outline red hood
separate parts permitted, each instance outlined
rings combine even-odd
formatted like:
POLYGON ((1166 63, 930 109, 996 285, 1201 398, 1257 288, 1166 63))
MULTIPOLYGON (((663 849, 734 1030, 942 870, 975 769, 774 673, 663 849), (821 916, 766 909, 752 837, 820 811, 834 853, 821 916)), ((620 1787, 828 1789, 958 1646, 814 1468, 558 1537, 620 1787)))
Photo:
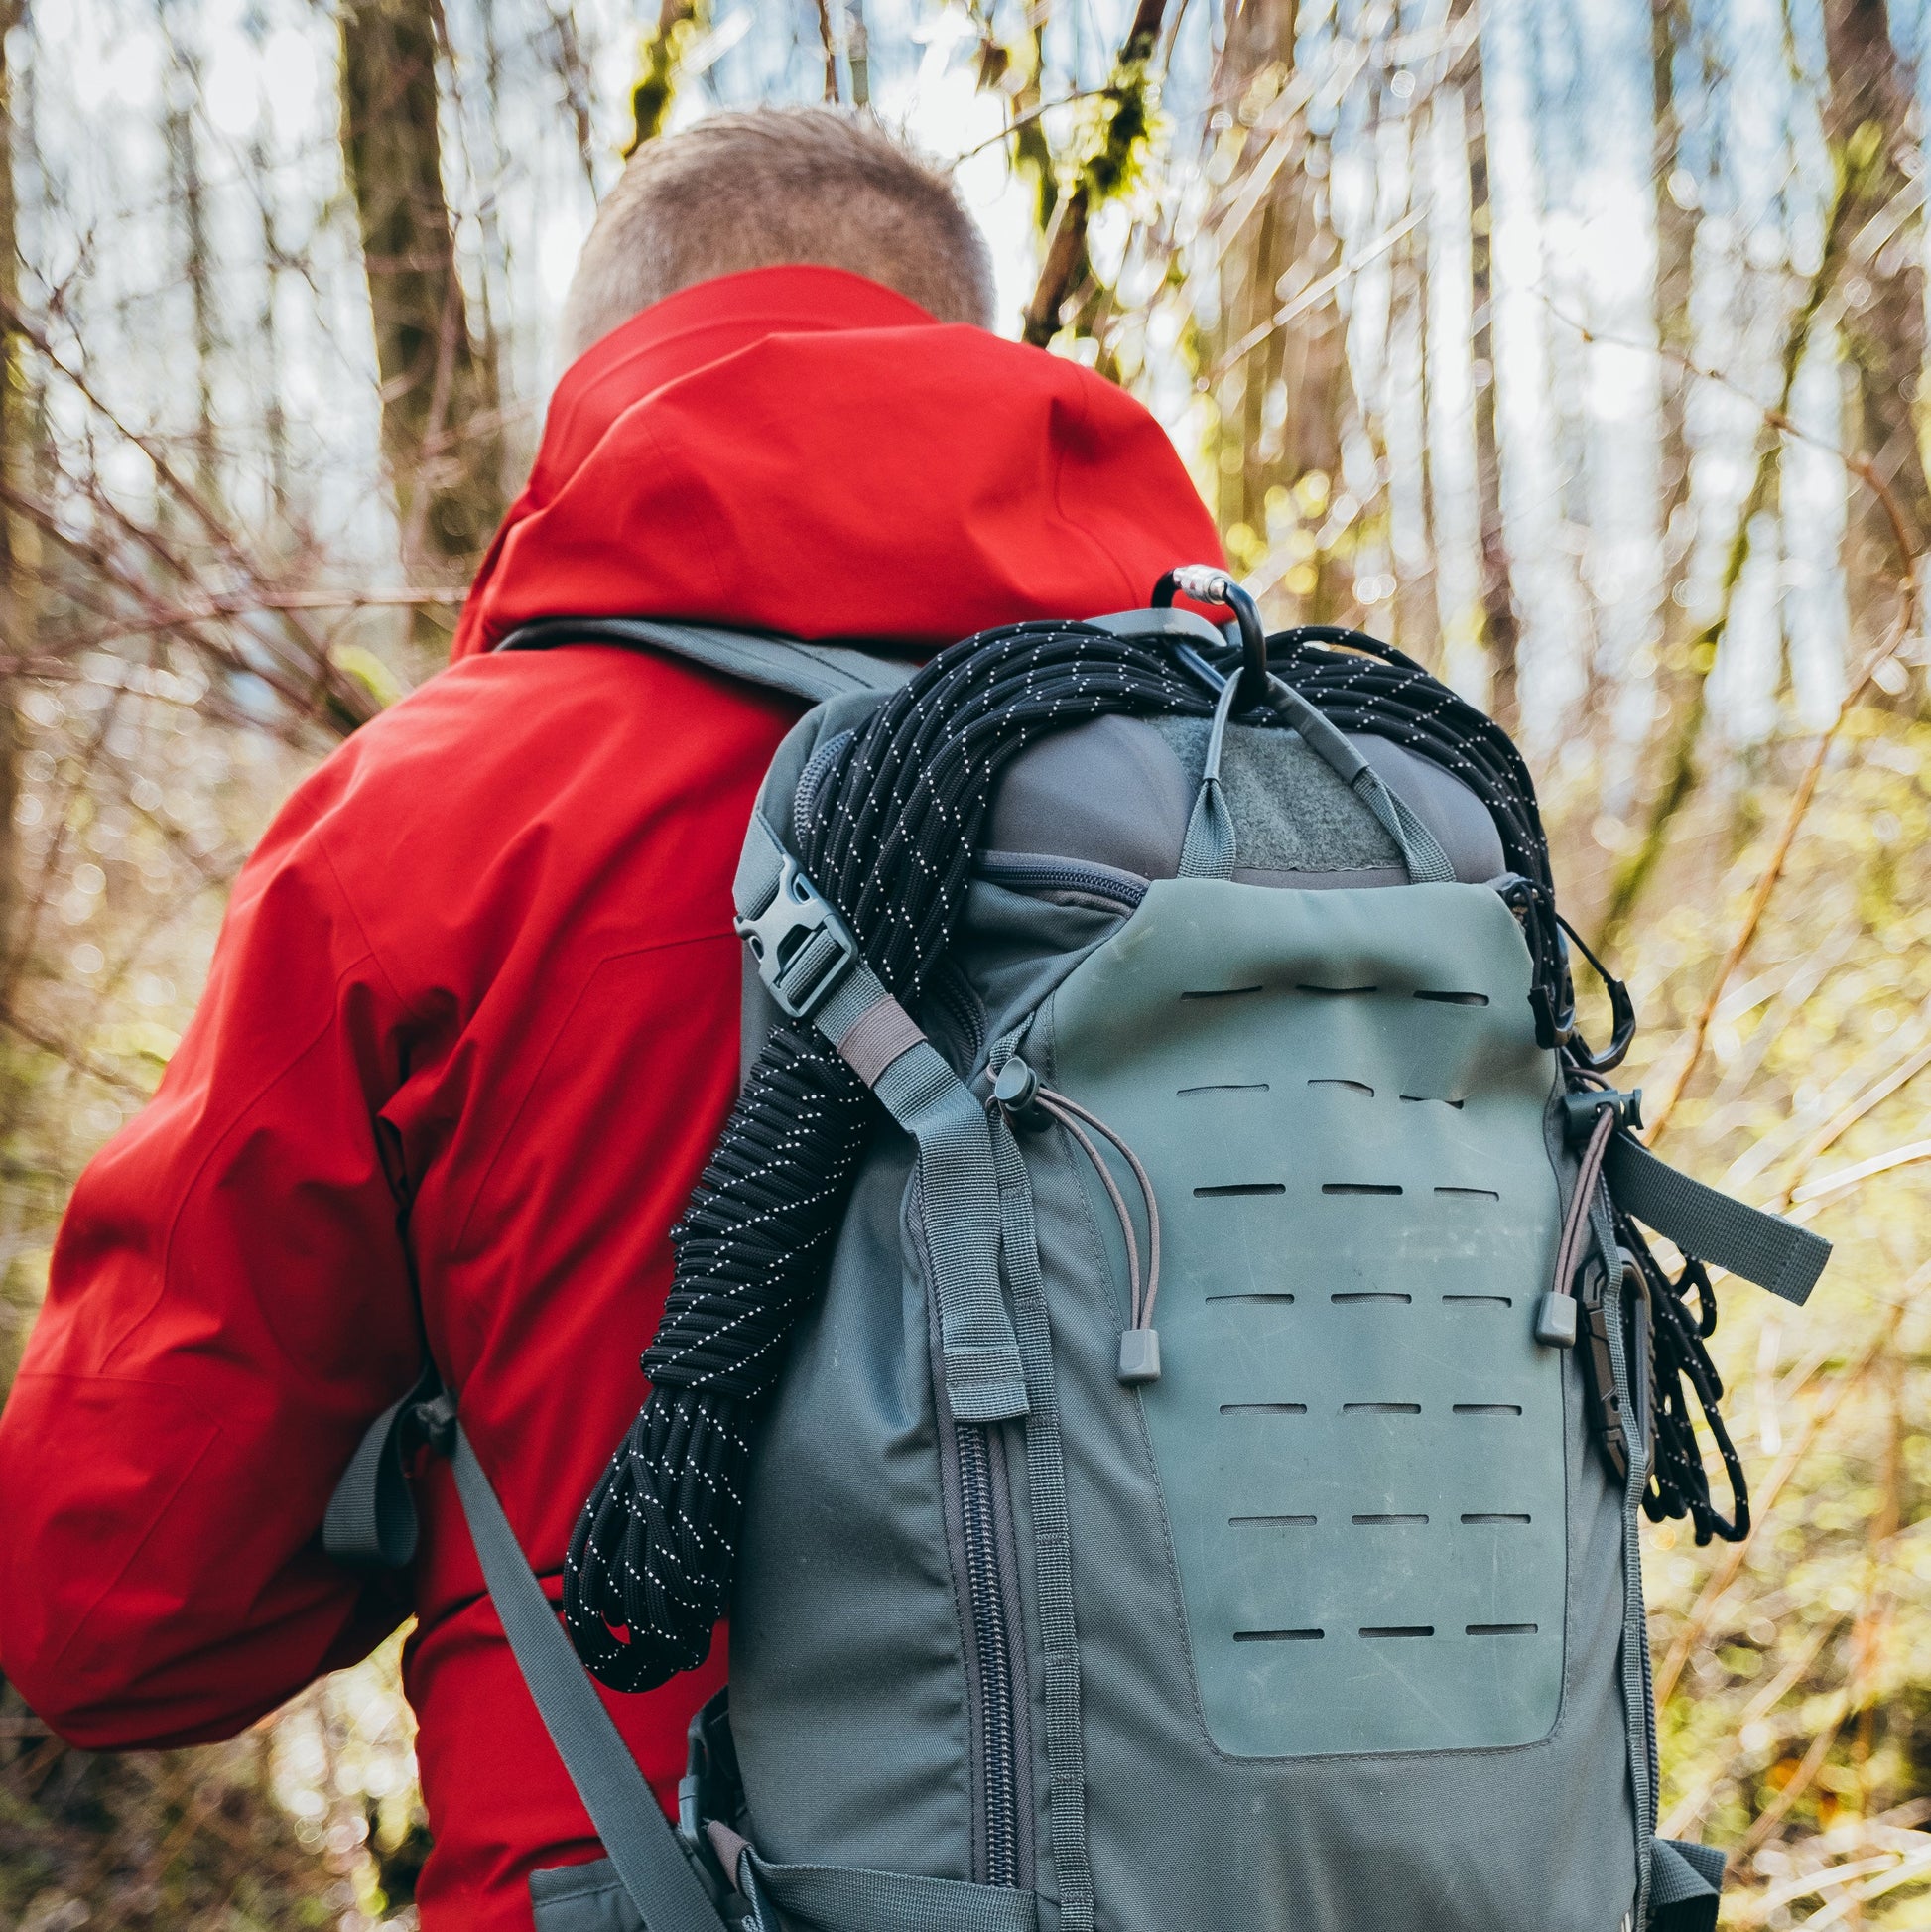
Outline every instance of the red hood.
POLYGON ((789 266, 718 278, 668 297, 593 345, 562 378, 531 479, 498 532, 466 603, 451 655, 473 655, 532 618, 563 615, 645 615, 724 622, 803 636, 937 646, 990 625, 1038 616, 1083 615, 1144 604, 1160 572, 1180 562, 1220 560, 1218 534, 1169 442, 1151 415, 1115 386, 1068 361, 965 325, 942 324, 902 296, 843 270, 789 266))

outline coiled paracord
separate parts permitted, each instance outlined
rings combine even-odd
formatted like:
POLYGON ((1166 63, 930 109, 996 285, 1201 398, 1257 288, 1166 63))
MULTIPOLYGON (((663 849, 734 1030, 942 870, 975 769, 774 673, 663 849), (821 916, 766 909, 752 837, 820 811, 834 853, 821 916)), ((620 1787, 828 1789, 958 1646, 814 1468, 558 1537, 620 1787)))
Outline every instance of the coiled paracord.
MULTIPOLYGON (((652 1390, 578 1519, 563 1577, 566 1625, 586 1667, 613 1689, 643 1691, 702 1661, 728 1601, 752 1443, 797 1316, 817 1294, 872 1114, 869 1095, 830 1045, 809 1028, 782 1028, 767 1040, 684 1218, 672 1233, 676 1262, 665 1314, 642 1363, 652 1390)), ((792 828, 805 870, 844 917, 883 985, 912 1009, 957 934, 991 787, 1006 761, 1042 737, 1107 713, 1210 715, 1216 695, 1179 667, 1157 638, 1120 637, 1087 624, 1026 623, 984 633, 941 652, 815 765, 792 828)), ((1402 744, 1460 777, 1492 812, 1509 866, 1536 883, 1552 911, 1547 849, 1528 772, 1500 728, 1397 651, 1352 634, 1318 633, 1376 652, 1375 658, 1320 649, 1317 635, 1300 631, 1269 640, 1271 666, 1344 730, 1375 732, 1402 744)), ((1524 921, 1539 985, 1566 1002, 1567 970, 1556 927, 1532 912, 1524 921)))

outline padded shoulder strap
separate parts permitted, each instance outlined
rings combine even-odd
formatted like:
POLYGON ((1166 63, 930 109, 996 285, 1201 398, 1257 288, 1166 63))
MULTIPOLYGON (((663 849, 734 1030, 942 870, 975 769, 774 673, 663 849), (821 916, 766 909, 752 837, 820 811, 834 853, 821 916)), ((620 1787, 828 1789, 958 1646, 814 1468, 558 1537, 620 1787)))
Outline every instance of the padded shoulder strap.
POLYGON ((917 667, 910 662, 878 656, 846 646, 813 643, 757 632, 653 619, 558 617, 531 623, 511 632, 494 647, 497 651, 550 649, 573 644, 599 643, 666 652, 711 669, 818 703, 854 691, 890 691, 904 682, 917 667))
POLYGON ((723 1932, 723 1922, 564 1632, 475 1455, 432 1369, 414 1391, 375 1420, 331 1499, 323 1531, 323 1547, 338 1560, 366 1565, 406 1560, 416 1541, 416 1515, 403 1465, 415 1441, 451 1453, 460 1500, 488 1591, 526 1685, 562 1761, 647 1932, 723 1932))

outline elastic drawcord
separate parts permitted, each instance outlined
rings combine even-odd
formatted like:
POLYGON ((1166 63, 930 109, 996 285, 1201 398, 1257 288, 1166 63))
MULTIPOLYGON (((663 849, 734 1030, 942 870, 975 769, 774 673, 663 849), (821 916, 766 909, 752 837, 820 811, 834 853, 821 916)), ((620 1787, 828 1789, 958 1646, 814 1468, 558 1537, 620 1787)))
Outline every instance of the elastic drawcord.
POLYGON ((1606 1100, 1600 1110, 1579 1165, 1578 1179, 1559 1241, 1555 1277, 1550 1291, 1561 1296, 1570 1294, 1609 1141, 1616 1126, 1615 1105, 1606 1100))
POLYGON ((1097 1172, 1118 1215, 1126 1249, 1129 1273, 1131 1328, 1151 1328, 1159 1283, 1161 1252, 1160 1215, 1150 1177, 1129 1145, 1102 1120, 1064 1095, 1040 1086, 1035 1095, 1038 1102, 1077 1138, 1097 1172), (1130 1167, 1142 1195, 1148 1226, 1148 1263, 1143 1295, 1137 1241, 1128 1207, 1104 1159, 1078 1122, 1086 1121, 1115 1147, 1130 1167))

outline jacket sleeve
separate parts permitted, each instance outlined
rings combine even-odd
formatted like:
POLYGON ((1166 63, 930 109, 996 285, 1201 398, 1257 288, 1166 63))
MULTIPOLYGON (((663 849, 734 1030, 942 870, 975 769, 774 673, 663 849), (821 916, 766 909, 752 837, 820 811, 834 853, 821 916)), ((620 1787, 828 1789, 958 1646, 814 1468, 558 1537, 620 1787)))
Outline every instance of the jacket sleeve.
POLYGON ((367 1422, 410 1383, 420 1359, 419 1327, 399 1220, 407 1185, 385 1158, 376 1116, 398 1080, 410 1021, 346 905, 319 836, 334 774, 325 765, 285 811, 238 880, 201 1006, 152 1101, 90 1164, 71 1199, 54 1253, 48 1296, 0 1423, 0 1667, 43 1719, 82 1748, 193 1742, 233 1734, 322 1672, 355 1660, 399 1620, 406 1607, 391 1589, 363 1586, 320 1554, 317 1531, 331 1487, 367 1422))

